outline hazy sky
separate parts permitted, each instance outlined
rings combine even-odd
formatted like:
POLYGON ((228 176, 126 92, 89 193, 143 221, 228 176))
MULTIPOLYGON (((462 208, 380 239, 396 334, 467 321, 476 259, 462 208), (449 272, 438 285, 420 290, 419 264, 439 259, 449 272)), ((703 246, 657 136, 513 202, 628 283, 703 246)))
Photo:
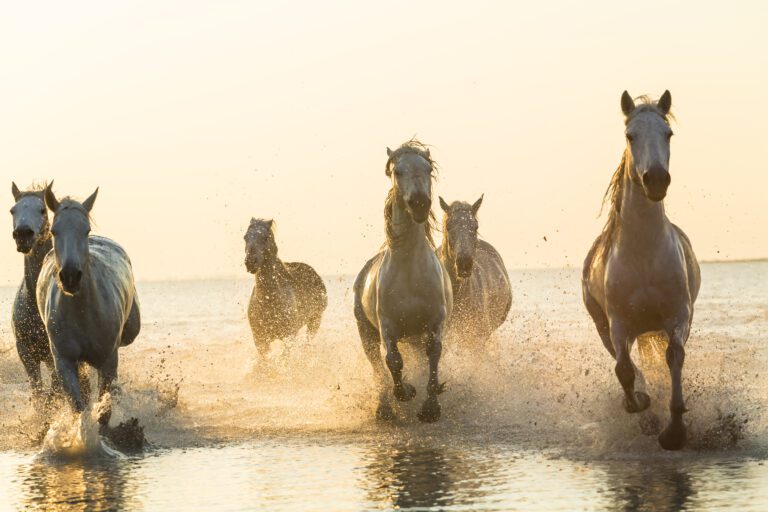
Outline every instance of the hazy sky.
MULTIPOLYGON (((482 235, 499 248, 509 267, 579 265, 604 220, 596 218, 603 192, 625 146, 619 101, 622 90, 657 95, 670 88, 677 117, 671 164, 672 183, 666 203, 669 216, 688 232, 700 259, 768 257, 768 159, 764 158, 768 117, 768 5, 764 2, 448 2, 182 2, 5 3, 0 18, 0 184, 7 209, 12 206, 11 179, 24 188, 32 181, 55 179, 55 192, 82 198, 101 186, 95 208, 96 232, 114 238, 128 250, 138 279, 244 275, 242 236, 251 216, 276 218, 282 259, 307 261, 324 273, 355 273, 383 242, 383 202, 390 184, 383 173, 386 146, 394 147, 415 134, 431 146, 442 171, 435 190, 448 200, 473 200, 485 192, 480 221, 482 235)), ((22 260, 11 239, 11 216, 7 212, 0 238, 0 284, 15 283, 21 276, 22 260)))

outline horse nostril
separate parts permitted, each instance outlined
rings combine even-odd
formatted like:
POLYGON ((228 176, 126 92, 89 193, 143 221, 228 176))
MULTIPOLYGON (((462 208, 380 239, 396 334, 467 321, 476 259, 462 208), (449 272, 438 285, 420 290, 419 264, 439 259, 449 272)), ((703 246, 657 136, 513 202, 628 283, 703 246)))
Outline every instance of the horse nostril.
POLYGON ((27 239, 32 237, 34 233, 32 229, 28 227, 18 227, 13 232, 13 239, 27 239))

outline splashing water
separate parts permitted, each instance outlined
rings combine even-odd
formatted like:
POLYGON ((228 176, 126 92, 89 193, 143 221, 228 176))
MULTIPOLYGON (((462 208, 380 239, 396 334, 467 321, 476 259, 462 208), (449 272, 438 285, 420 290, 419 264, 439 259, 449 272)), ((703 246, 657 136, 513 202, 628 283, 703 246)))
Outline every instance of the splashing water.
POLYGON ((122 453, 108 445, 99 433, 99 426, 98 419, 102 411, 111 401, 110 393, 106 393, 98 403, 89 406, 81 413, 73 413, 68 406, 61 409, 51 424, 44 438, 40 454, 46 457, 72 459, 84 457, 101 456, 116 458, 125 457, 122 453))

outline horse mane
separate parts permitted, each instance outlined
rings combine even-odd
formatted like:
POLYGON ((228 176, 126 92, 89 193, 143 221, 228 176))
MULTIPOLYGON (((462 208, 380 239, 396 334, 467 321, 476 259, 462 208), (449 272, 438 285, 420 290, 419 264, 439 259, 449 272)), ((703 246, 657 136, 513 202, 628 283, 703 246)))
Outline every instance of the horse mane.
MULTIPOLYGON (((627 171, 627 149, 624 150, 620 164, 614 172, 602 200, 600 213, 601 215, 607 203, 610 203, 607 221, 601 233, 600 238, 602 245, 599 252, 604 257, 610 248, 620 225, 620 214, 621 210, 624 184, 624 176, 627 171)), ((635 98, 635 102, 640 102, 625 120, 625 126, 638 114, 644 112, 653 112, 661 116, 665 123, 670 124, 670 119, 675 120, 674 115, 670 112, 665 115, 657 106, 657 102, 647 95, 643 95, 635 98)))
POLYGON ((18 199, 32 196, 40 198, 44 200, 44 192, 47 185, 44 183, 33 182, 26 190, 20 192, 18 199))
MULTIPOLYGON (((432 159, 427 146, 414 137, 404 143, 390 154, 385 165, 385 174, 390 177, 394 163, 398 157, 404 154, 410 153, 418 155, 425 159, 429 163, 431 170, 431 178, 435 181, 438 168, 437 162, 432 159)), ((398 242, 397 238, 393 232, 392 220, 394 203, 397 199, 397 190, 394 185, 389 191, 385 203, 384 212, 386 239, 386 245, 391 246, 396 246, 398 242)), ((437 221, 433 211, 430 209, 428 218, 424 225, 425 234, 430 247, 435 248, 435 244, 433 236, 433 232, 436 228, 437 221)))

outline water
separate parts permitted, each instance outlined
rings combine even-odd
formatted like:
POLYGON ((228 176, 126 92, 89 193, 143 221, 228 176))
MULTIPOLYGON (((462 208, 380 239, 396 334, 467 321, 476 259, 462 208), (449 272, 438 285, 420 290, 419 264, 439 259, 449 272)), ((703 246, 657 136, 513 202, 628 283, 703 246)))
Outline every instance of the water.
MULTIPOLYGON (((79 454, 67 457, 55 441, 42 450, 37 440, 46 431, 29 404, 25 377, 16 356, 7 315, 0 323, 0 509, 268 510, 344 510, 387 509, 441 510, 714 509, 764 510, 768 494, 767 354, 765 345, 768 323, 768 263, 704 264, 702 289, 687 353, 684 381, 688 405, 689 447, 679 453, 664 452, 643 429, 667 418, 668 380, 663 362, 651 351, 641 359, 653 402, 649 413, 626 415, 611 363, 581 304, 577 269, 512 271, 514 305, 509 320, 486 346, 469 348, 447 343, 441 369, 449 388, 441 397, 444 417, 435 425, 422 425, 414 418, 425 395, 422 353, 406 353, 406 374, 414 380, 419 393, 414 401, 400 407, 395 424, 383 426, 372 420, 376 394, 351 313, 351 277, 328 278, 330 303, 318 336, 309 343, 302 336, 275 345, 266 362, 258 361, 244 314, 251 284, 248 279, 140 284, 144 327, 135 344, 121 351, 120 381, 123 392, 114 396, 114 423, 136 415, 153 447, 141 456, 110 455, 87 424, 80 427, 84 440, 79 454)), ((9 310, 13 289, 1 288, 0 309, 9 310)), ((71 429, 73 420, 63 411, 53 428, 71 429)))

